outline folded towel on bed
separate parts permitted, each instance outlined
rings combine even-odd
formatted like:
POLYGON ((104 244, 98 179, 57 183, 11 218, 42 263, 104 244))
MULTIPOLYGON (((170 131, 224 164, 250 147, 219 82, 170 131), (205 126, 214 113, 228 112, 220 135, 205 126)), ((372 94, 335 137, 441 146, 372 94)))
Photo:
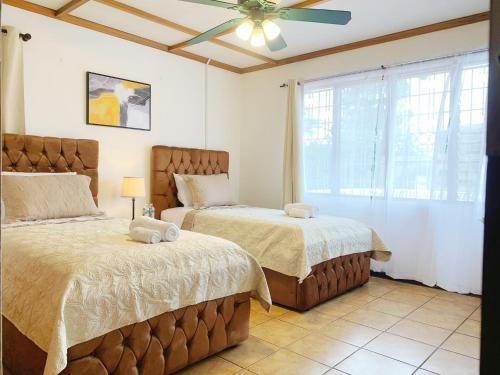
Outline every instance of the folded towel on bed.
POLYGON ((147 244, 156 244, 160 242, 161 240, 161 235, 159 231, 142 227, 134 227, 130 232, 129 236, 130 236, 132 240, 139 242, 143 242, 147 244))
POLYGON ((297 208, 290 208, 288 212, 288 216, 296 218, 301 218, 306 219, 311 218, 310 212, 308 210, 297 208))
POLYGON ((303 203, 293 203, 289 204, 286 204, 284 208, 285 213, 290 216, 297 217, 290 214, 290 210, 295 209, 304 210, 308 212, 308 217, 316 217, 319 215, 319 211, 318 207, 311 204, 303 203))
POLYGON ((180 230, 177 225, 147 217, 143 216, 139 218, 132 221, 129 227, 130 231, 137 227, 143 227, 149 229, 154 230, 159 232, 161 236, 161 240, 171 242, 175 241, 179 238, 180 234, 180 230))

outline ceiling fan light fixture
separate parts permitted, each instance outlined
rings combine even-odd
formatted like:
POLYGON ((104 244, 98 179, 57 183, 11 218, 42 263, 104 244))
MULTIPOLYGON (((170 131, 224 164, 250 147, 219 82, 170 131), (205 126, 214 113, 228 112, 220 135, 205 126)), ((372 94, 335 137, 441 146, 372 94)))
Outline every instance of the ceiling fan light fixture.
POLYGON ((265 41, 264 31, 263 31, 262 27, 255 27, 252 34, 251 41, 250 41, 252 46, 255 47, 260 47, 264 46, 266 42, 265 41))
POLYGON ((246 21, 242 23, 237 27, 236 32, 237 36, 241 39, 246 41, 250 39, 251 36, 254 29, 254 22, 250 20, 246 20, 246 21))
POLYGON ((280 34, 280 30, 279 26, 275 23, 271 21, 265 19, 262 23, 262 27, 265 34, 268 40, 274 40, 280 34))

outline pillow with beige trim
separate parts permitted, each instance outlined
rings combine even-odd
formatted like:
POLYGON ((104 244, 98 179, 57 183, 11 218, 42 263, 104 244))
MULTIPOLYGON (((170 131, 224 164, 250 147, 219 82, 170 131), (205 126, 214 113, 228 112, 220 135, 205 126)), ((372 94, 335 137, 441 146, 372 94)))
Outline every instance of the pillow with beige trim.
POLYGON ((193 206, 195 209, 208 208, 206 207, 218 206, 235 205, 236 203, 233 197, 229 181, 227 174, 218 174, 214 175, 182 175, 191 193, 193 206))
POLYGON ((90 177, 83 175, 61 175, 39 176, 15 176, 3 175, 2 180, 2 198, 5 205, 5 222, 10 223, 16 221, 25 221, 99 215, 103 213, 96 206, 89 186, 91 181, 90 177))

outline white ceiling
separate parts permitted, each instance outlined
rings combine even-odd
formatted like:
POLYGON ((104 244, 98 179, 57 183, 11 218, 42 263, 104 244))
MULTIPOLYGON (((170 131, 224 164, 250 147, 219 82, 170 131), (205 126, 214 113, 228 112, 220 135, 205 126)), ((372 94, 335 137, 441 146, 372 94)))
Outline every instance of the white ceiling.
MULTIPOLYGON (((226 41, 274 59, 279 59, 361 40, 490 10, 488 0, 332 0, 321 3, 313 8, 348 10, 352 12, 352 20, 347 26, 328 25, 277 20, 288 47, 280 51, 272 53, 266 47, 252 48, 248 42, 241 41, 233 33, 219 38, 226 41)), ((200 31, 205 31, 232 18, 240 18, 238 12, 221 8, 189 3, 178 0, 118 0, 123 3, 200 31)), ((144 20, 93 1, 90 1, 70 14, 170 45, 189 39, 190 35, 144 20)), ((263 63, 262 61, 209 42, 205 42, 185 49, 191 52, 239 67, 246 67, 263 63)), ((70 0, 32 0, 30 1, 53 9, 57 9, 70 0)), ((279 6, 288 6, 301 0, 283 0, 279 6)), ((224 0, 231 3, 237 0, 224 0)))

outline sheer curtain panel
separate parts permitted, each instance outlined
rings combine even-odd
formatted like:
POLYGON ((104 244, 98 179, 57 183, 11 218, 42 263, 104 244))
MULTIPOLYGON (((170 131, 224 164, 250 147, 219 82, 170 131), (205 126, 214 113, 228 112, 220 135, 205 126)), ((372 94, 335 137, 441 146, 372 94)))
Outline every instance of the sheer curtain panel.
POLYGON ((382 271, 395 278, 416 280, 431 286, 437 285, 447 290, 465 293, 481 293, 482 250, 485 171, 485 125, 488 67, 487 52, 478 52, 455 57, 405 65, 388 69, 306 83, 304 89, 303 120, 304 200, 317 204, 323 213, 354 218, 364 222, 376 229, 393 252, 393 259, 387 264, 374 264, 372 269, 382 271))
POLYGON ((287 109, 285 131, 284 158, 283 173, 283 196, 282 200, 283 205, 300 201, 302 193, 303 177, 302 150, 302 129, 301 125, 302 117, 301 113, 303 92, 300 83, 296 80, 290 79, 287 84, 288 90, 287 109))

